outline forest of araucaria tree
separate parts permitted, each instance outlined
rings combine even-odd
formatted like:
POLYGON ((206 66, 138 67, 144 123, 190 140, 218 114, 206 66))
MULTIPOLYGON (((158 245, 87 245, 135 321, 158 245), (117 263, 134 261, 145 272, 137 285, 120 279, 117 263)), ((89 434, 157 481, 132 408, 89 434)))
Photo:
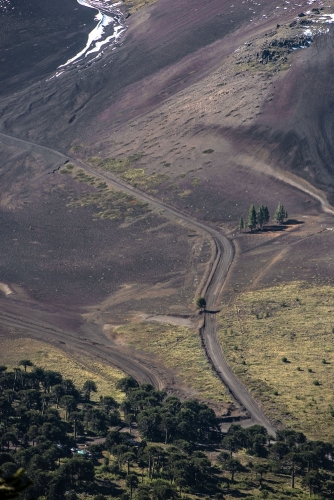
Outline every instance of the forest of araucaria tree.
POLYGON ((285 488, 293 489, 296 498, 304 498, 305 491, 323 498, 334 498, 333 447, 331 443, 320 441, 309 441, 302 433, 291 430, 279 430, 275 439, 259 424, 245 429, 237 424, 231 425, 225 434, 220 428, 221 420, 207 404, 193 400, 180 401, 177 397, 155 389, 149 384, 139 385, 133 378, 120 379, 117 387, 125 395, 120 403, 110 396, 99 396, 97 384, 89 379, 80 388, 57 372, 36 367, 27 359, 19 367, 9 371, 4 365, 0 370, 0 499, 5 500, 19 495, 21 499, 72 500, 79 498, 102 500, 110 498, 145 500, 163 500, 196 497, 232 498, 240 495, 244 498, 281 498, 285 488))

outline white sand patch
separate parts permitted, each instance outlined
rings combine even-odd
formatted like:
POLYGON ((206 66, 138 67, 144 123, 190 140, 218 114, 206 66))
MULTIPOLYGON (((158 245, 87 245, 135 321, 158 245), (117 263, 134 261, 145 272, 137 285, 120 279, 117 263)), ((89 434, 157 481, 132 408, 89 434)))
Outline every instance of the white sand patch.
POLYGON ((7 296, 13 294, 14 294, 13 290, 11 289, 9 285, 4 283, 0 282, 0 290, 7 296))
POLYGON ((184 326, 193 328, 195 326, 194 325, 190 318, 180 317, 176 316, 162 315, 147 315, 144 314, 140 315, 141 320, 147 322, 157 322, 163 324, 178 326, 184 326))

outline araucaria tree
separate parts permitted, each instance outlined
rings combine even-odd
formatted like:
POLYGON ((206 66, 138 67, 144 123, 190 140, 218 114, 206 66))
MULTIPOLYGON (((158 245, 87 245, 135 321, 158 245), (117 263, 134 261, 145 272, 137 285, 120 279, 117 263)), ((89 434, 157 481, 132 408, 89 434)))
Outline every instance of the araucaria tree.
POLYGON ((251 231, 256 228, 257 224, 257 214, 255 209, 254 204, 251 204, 248 215, 248 220, 247 225, 251 230, 251 231))
POLYGON ((281 224, 285 221, 283 220, 288 217, 288 214, 284 207, 282 203, 279 203, 274 215, 274 219, 277 223, 281 224))
POLYGON ((197 308, 201 310, 205 310, 206 306, 206 301, 204 297, 199 297, 196 302, 196 304, 197 308))
POLYGON ((264 218, 264 224, 267 224, 268 223, 270 219, 269 210, 267 206, 264 206, 263 210, 264 218))
POLYGON ((35 366, 34 365, 30 360, 26 359, 19 361, 19 366, 24 366, 24 370, 26 373, 26 369, 29 365, 29 367, 35 366))
POLYGON ((97 387, 95 382, 91 380, 88 380, 84 383, 83 388, 83 393, 86 400, 90 401, 90 396, 92 392, 96 393, 97 391, 97 387))
POLYGON ((264 206, 262 205, 260 205, 257 211, 257 222, 260 228, 261 229, 262 229, 264 222, 264 206))
POLYGON ((239 231, 242 231, 243 230, 245 226, 243 217, 241 216, 240 215, 239 224, 238 222, 238 227, 239 231))
POLYGON ((263 225, 269 222, 269 211, 267 206, 260 205, 257 212, 257 222, 261 230, 263 227, 263 225))

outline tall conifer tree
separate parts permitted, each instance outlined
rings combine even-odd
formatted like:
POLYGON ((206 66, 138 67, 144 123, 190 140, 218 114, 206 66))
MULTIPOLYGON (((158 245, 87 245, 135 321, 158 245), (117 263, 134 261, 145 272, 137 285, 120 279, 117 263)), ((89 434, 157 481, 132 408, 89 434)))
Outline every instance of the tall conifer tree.
POLYGON ((262 205, 260 205, 257 212, 257 222, 260 228, 261 230, 265 221, 265 207, 262 205))
POLYGON ((284 208, 283 204, 281 203, 279 203, 274 215, 274 219, 277 223, 282 224, 284 220, 284 219, 288 217, 288 214, 284 208))
POLYGON ((269 210, 267 206, 264 206, 264 224, 267 224, 268 223, 270 219, 269 210))
POLYGON ((254 204, 251 204, 248 215, 248 219, 247 226, 248 227, 252 230, 251 231, 256 228, 257 222, 257 216, 254 204))

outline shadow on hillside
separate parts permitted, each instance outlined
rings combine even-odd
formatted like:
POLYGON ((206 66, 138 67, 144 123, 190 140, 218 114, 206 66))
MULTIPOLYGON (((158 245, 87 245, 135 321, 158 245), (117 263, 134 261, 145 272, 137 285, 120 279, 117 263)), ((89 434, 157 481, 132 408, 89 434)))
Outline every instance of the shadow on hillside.
POLYGON ((280 232, 284 231, 290 227, 288 226, 297 225, 301 225, 305 223, 304 221, 299 221, 294 219, 290 219, 285 222, 281 224, 277 224, 264 226, 263 227, 262 229, 256 229, 252 231, 249 230, 245 232, 248 234, 259 234, 267 232, 280 232))

